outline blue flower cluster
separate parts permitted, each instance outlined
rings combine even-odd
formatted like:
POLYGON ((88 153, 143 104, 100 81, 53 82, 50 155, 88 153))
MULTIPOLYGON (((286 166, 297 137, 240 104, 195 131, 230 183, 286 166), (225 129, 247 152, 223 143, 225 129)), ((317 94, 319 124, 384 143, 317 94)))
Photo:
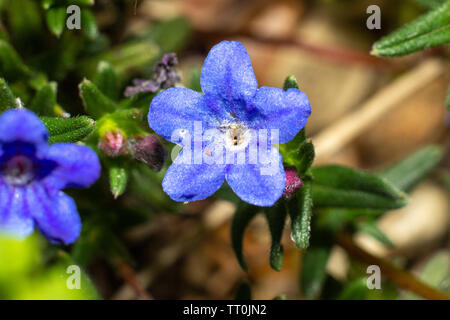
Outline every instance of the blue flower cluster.
POLYGON ((205 199, 218 190, 225 180, 239 197, 246 202, 259 206, 271 206, 282 196, 286 179, 281 156, 273 144, 288 142, 303 128, 311 112, 311 106, 305 94, 297 89, 282 90, 278 88, 262 87, 258 89, 257 81, 251 65, 250 57, 241 43, 224 41, 213 47, 205 61, 201 73, 201 87, 204 94, 185 88, 171 88, 160 93, 152 100, 148 116, 149 125, 157 133, 169 141, 179 144, 184 148, 169 168, 163 180, 163 190, 175 201, 191 201, 205 199), (260 132, 270 133, 264 144, 260 138, 260 132), (196 143, 195 132, 200 133, 200 143, 196 143), (255 157, 255 151, 258 155, 264 153, 265 157, 255 157), (227 161, 221 156, 227 153, 227 161), (194 150, 193 155, 186 155, 194 150), (263 171, 269 166, 271 170, 263 171), (188 135, 192 139, 185 139, 188 135))
POLYGON ((16 109, 6 111, 0 115, 0 232, 9 234, 19 237, 24 237, 32 233, 35 226, 53 243, 70 244, 78 238, 81 230, 81 222, 73 199, 60 190, 69 187, 88 187, 98 179, 101 169, 97 154, 88 147, 67 143, 59 143, 52 145, 48 145, 48 131, 42 122, 33 112, 23 109, 16 109))

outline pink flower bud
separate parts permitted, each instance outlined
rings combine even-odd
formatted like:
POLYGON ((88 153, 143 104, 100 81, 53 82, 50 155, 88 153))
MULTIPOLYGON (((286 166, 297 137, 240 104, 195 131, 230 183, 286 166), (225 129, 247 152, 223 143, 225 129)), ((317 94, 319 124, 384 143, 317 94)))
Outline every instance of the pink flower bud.
POLYGON ((299 177, 296 168, 292 166, 290 166, 285 168, 286 180, 285 184, 285 188, 283 192, 283 198, 288 199, 294 195, 296 191, 300 189, 303 185, 302 181, 299 177))
POLYGON ((154 136, 140 136, 133 139, 129 139, 128 144, 129 150, 133 158, 146 164, 154 171, 159 171, 163 166, 167 156, 167 152, 165 148, 158 138, 154 136))
POLYGON ((107 156, 112 157, 116 157, 122 155, 127 154, 126 145, 126 140, 121 131, 117 130, 118 131, 110 131, 106 132, 104 136, 100 141, 97 147, 104 152, 107 156))

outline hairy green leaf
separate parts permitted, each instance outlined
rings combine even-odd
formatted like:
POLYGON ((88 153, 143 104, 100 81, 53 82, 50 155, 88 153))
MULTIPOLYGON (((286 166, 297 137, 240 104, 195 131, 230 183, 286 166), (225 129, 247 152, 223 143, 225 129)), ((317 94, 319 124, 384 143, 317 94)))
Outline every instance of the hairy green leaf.
POLYGON ((394 209, 402 207, 408 203, 408 196, 386 180, 369 173, 337 165, 329 165, 312 169, 314 180, 312 191, 313 202, 315 207, 359 208, 378 209, 394 209))
POLYGON ((118 99, 119 92, 118 85, 117 75, 114 69, 108 62, 104 61, 100 61, 97 67, 97 72, 95 77, 94 82, 100 91, 109 98, 115 101, 118 99))
POLYGON ((249 283, 247 282, 249 281, 242 281, 238 286, 236 290, 235 296, 235 300, 251 300, 252 298, 251 288, 249 283))
POLYGON ((409 191, 428 175, 437 165, 442 158, 443 154, 442 148, 434 145, 430 145, 416 152, 394 165, 380 173, 379 176, 384 178, 398 188, 404 191, 409 191))
POLYGON ((243 203, 240 203, 233 217, 231 228, 231 238, 232 246, 237 258, 240 265, 247 272, 247 265, 244 258, 243 253, 243 241, 244 233, 246 228, 250 222, 260 210, 260 208, 243 203))
POLYGON ((7 42, 3 40, 0 40, 0 72, 3 76, 9 80, 15 80, 27 75, 29 71, 28 67, 25 65, 20 57, 11 45, 7 42))
POLYGON ((66 8, 64 7, 55 7, 57 8, 52 8, 47 11, 46 12, 46 19, 47 25, 49 29, 55 36, 59 37, 62 33, 65 27, 66 17, 66 8))
POLYGON ((128 173, 126 169, 126 168, 117 164, 113 164, 109 169, 109 174, 110 188, 114 198, 118 198, 119 196, 123 194, 126 188, 128 180, 128 173))
POLYGON ((46 126, 49 132, 50 136, 49 141, 50 143, 67 142, 77 142, 83 139, 90 134, 93 130, 95 125, 95 121, 85 116, 78 116, 80 117, 68 118, 60 118, 42 117, 41 119, 46 126))
POLYGON ((356 224, 356 229, 361 232, 371 236, 372 237, 377 240, 381 243, 389 247, 394 247, 394 245, 392 242, 383 231, 379 229, 375 221, 365 221, 356 224))
POLYGON ((306 249, 309 245, 309 241, 311 229, 311 220, 313 208, 312 193, 312 180, 306 179, 302 188, 298 192, 295 198, 288 202, 289 213, 291 220, 291 226, 292 238, 296 246, 301 249, 306 249))
POLYGON ((269 227, 272 239, 270 254, 270 264, 272 268, 277 271, 281 271, 283 265, 284 253, 283 247, 281 241, 285 223, 287 213, 283 206, 274 206, 265 210, 265 214, 269 227))
POLYGON ((15 97, 11 90, 4 79, 0 77, 0 112, 7 110, 16 106, 16 102, 15 97))
POLYGON ((450 42, 450 0, 446 2, 402 27, 393 33, 381 39, 375 43, 372 50, 372 54, 382 56, 396 56, 408 54, 417 51, 445 44, 450 42))
POLYGON ((41 87, 39 91, 36 94, 31 104, 31 109, 41 116, 54 116, 55 112, 57 89, 57 82, 50 82, 41 87))
POLYGON ((306 299, 314 299, 318 298, 321 292, 326 276, 326 268, 330 254, 330 248, 325 246, 312 246, 307 250, 305 251, 302 258, 301 277, 300 283, 302 292, 306 299))
POLYGON ((287 90, 291 88, 299 89, 298 83, 296 77, 293 75, 289 75, 285 80, 283 88, 285 90, 287 90))
POLYGON ((86 9, 82 9, 81 12, 81 28, 84 34, 90 39, 95 39, 98 35, 98 29, 96 20, 94 16, 90 11, 86 9))
POLYGON ((85 79, 79 86, 80 95, 82 99, 87 113, 96 119, 98 119, 105 114, 114 112, 116 108, 115 104, 98 89, 97 86, 90 81, 85 79))

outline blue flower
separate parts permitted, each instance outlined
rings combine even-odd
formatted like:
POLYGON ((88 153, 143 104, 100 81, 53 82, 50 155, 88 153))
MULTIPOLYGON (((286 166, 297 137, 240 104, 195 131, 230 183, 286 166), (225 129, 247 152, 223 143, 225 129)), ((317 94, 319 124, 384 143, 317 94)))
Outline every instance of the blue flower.
POLYGON ((296 89, 283 90, 278 88, 263 87, 259 88, 251 64, 249 55, 241 43, 224 41, 212 48, 202 68, 201 77, 201 86, 204 94, 183 88, 171 88, 160 93, 152 100, 148 116, 149 125, 157 133, 169 141, 180 144, 183 148, 168 170, 162 183, 164 191, 175 201, 191 201, 205 199, 219 189, 225 180, 237 195, 244 201, 259 206, 271 206, 280 198, 285 187, 285 175, 281 156, 273 144, 289 142, 304 126, 311 111, 310 103, 304 93, 296 89))
POLYGON ((100 175, 100 164, 96 153, 87 147, 68 143, 59 143, 48 146, 48 133, 45 126, 35 114, 25 109, 7 110, 0 115, 0 232, 9 234, 22 238, 32 233, 35 225, 52 243, 59 243, 70 244, 78 238, 81 230, 81 222, 74 200, 60 190, 68 187, 86 187, 94 183, 100 175))

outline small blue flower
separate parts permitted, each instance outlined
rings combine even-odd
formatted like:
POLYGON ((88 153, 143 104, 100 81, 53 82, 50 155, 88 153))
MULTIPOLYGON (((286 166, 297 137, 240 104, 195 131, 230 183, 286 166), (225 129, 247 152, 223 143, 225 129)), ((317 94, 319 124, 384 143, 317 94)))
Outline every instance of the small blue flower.
POLYGON ((52 243, 59 243, 70 244, 78 238, 81 230, 81 221, 73 199, 60 191, 67 187, 86 187, 94 183, 100 175, 100 164, 96 153, 87 147, 68 143, 59 143, 48 146, 48 133, 45 126, 35 114, 25 109, 15 109, 6 111, 0 115, 0 232, 9 234, 22 238, 32 233, 35 225, 52 243))
POLYGON ((184 148, 169 168, 162 183, 164 191, 175 201, 191 201, 205 199, 219 189, 225 180, 237 195, 244 201, 259 206, 271 206, 280 198, 285 187, 285 175, 281 156, 278 151, 272 144, 288 142, 303 128, 311 112, 311 106, 305 94, 297 89, 284 90, 277 88, 263 87, 259 88, 251 64, 250 57, 241 43, 224 41, 213 47, 203 65, 201 75, 201 86, 204 94, 183 88, 171 88, 160 93, 153 99, 148 116, 149 125, 157 133, 169 141, 179 144, 184 148), (266 143, 260 138, 260 133, 270 133, 266 143), (198 132, 203 136, 200 144, 196 141, 198 132), (185 138, 193 135, 193 141, 185 138), (269 173, 263 171, 270 167, 269 173), (226 153, 226 160, 221 156, 226 153), (258 159, 254 161, 257 153, 258 159))

